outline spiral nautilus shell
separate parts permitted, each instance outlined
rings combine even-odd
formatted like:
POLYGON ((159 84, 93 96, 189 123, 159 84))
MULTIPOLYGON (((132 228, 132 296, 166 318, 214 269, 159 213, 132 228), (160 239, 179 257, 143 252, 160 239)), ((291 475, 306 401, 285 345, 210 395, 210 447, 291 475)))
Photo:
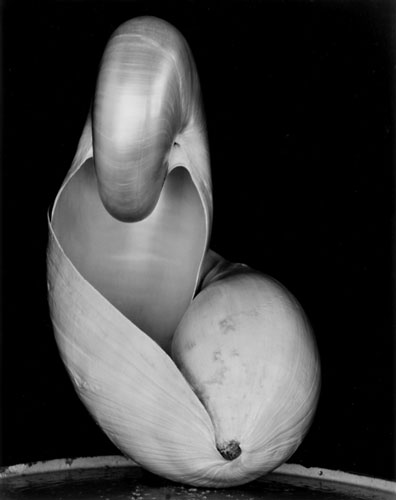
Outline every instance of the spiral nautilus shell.
POLYGON ((209 249, 212 214, 212 194, 208 143, 197 70, 190 50, 183 36, 165 21, 150 16, 128 20, 114 32, 104 52, 91 111, 82 134, 73 163, 59 191, 50 214, 48 256, 48 289, 51 318, 59 351, 79 397, 106 435, 122 452, 152 472, 172 480, 199 486, 223 487, 246 483, 282 464, 299 446, 311 423, 318 400, 320 384, 320 363, 314 337, 305 315, 295 298, 279 282, 242 264, 231 264, 209 249))

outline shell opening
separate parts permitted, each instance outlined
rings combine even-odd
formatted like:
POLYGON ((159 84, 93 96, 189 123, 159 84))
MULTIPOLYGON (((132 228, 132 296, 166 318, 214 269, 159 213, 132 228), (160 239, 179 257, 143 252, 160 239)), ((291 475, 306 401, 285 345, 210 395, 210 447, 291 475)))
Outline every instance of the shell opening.
POLYGON ((64 188, 54 209, 52 225, 63 249, 80 273, 123 314, 168 352, 173 334, 195 291, 196 279, 205 245, 205 216, 201 200, 189 173, 184 167, 175 168, 167 177, 157 205, 150 216, 137 223, 126 223, 116 220, 107 212, 100 199, 92 157, 73 175, 64 188))

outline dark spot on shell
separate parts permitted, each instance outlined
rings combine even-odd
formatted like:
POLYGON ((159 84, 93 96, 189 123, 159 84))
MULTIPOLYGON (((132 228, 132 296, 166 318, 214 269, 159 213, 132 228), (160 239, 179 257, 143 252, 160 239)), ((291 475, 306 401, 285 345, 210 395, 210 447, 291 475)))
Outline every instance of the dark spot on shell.
POLYGON ((187 352, 188 351, 192 349, 196 346, 196 341, 194 340, 190 340, 192 341, 188 341, 184 344, 184 348, 187 352))
POLYGON ((215 352, 214 350, 213 357, 213 361, 220 361, 221 359, 221 354, 220 350, 216 350, 215 352))
POLYGON ((226 318, 220 321, 219 324, 220 328, 222 329, 222 333, 225 334, 226 334, 230 331, 235 331, 236 329, 235 324, 232 318, 230 317, 226 317, 226 318))
POLYGON ((221 445, 217 445, 217 448, 219 452, 223 457, 225 459, 230 461, 236 459, 240 455, 242 451, 238 442, 234 440, 232 440, 227 443, 221 445))

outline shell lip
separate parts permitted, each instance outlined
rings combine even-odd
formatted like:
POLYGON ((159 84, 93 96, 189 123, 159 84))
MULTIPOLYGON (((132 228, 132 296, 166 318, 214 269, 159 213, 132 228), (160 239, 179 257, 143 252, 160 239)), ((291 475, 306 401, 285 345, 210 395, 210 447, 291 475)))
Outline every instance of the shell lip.
POLYGON ((117 314, 121 315, 123 319, 129 323, 134 325, 140 332, 152 342, 152 348, 160 351, 168 358, 174 363, 172 357, 155 341, 128 318, 118 309, 101 293, 83 276, 75 265, 72 261, 64 251, 62 245, 61 245, 53 227, 51 221, 49 214, 48 215, 48 224, 50 236, 56 244, 57 248, 61 252, 62 256, 80 279, 84 282, 85 286, 89 287, 92 293, 99 295, 102 301, 103 301, 108 305, 117 310, 117 314))
MULTIPOLYGON (((210 169, 208 165, 206 169, 197 168, 189 162, 188 155, 182 151, 181 142, 182 144, 182 135, 175 137, 174 142, 178 145, 174 148, 178 153, 174 159, 169 158, 168 171, 166 177, 174 170, 178 168, 184 168, 188 173, 199 198, 203 212, 205 228, 205 240, 203 243, 203 248, 196 274, 193 292, 190 300, 192 300, 196 293, 199 285, 203 278, 201 275, 204 265, 205 257, 208 251, 211 234, 212 212, 212 203, 211 188, 210 169)), ((48 223, 55 237, 55 231, 51 224, 60 198, 64 190, 70 181, 90 158, 95 161, 94 156, 92 136, 92 121, 90 112, 88 116, 82 133, 74 160, 53 202, 49 207, 47 213, 48 223)), ((57 237, 57 244, 63 249, 57 237)))

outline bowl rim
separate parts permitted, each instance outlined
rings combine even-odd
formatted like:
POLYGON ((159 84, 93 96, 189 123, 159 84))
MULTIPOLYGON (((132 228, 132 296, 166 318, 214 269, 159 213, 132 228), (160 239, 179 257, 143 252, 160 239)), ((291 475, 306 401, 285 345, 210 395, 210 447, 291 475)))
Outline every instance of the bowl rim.
MULTIPOLYGON (((297 464, 285 463, 270 473, 260 477, 257 481, 264 483, 270 481, 315 489, 342 493, 347 488, 352 488, 351 493, 363 495, 358 498, 374 498, 372 494, 391 494, 390 499, 396 494, 396 482, 368 476, 323 468, 315 467, 307 467, 297 464)), ((0 484, 10 478, 28 475, 77 470, 92 469, 140 467, 135 461, 122 455, 106 455, 102 456, 89 456, 73 458, 65 458, 23 463, 0 467, 0 484)))

